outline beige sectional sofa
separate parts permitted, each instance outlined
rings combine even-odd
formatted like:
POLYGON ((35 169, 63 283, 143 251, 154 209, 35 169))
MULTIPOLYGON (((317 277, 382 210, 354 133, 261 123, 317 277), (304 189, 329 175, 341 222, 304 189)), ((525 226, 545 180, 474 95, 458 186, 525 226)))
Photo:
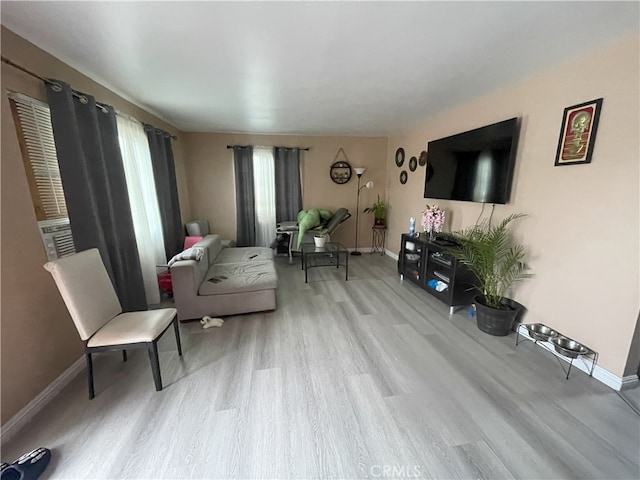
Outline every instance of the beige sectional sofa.
POLYGON ((270 248, 254 247, 233 247, 223 248, 219 235, 208 235, 194 245, 194 249, 203 249, 203 254, 200 260, 178 260, 170 266, 174 298, 179 320, 199 319, 205 316, 222 316, 276 309, 276 290, 279 283, 273 260, 273 252, 270 248))

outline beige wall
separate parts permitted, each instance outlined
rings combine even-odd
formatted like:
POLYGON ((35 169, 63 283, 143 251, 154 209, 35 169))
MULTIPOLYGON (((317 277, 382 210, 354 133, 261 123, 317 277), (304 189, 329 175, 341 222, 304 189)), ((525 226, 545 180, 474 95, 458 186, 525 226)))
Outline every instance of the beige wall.
POLYGON ((499 219, 515 211, 530 215, 518 223, 517 234, 531 251, 530 261, 535 277, 518 286, 513 297, 528 307, 527 322, 543 322, 599 351, 601 366, 622 377, 637 320, 640 290, 639 135, 640 128, 639 109, 639 37, 634 37, 548 71, 511 88, 466 104, 412 130, 390 138, 387 156, 387 195, 391 205, 388 249, 398 252, 400 233, 407 231, 409 216, 418 217, 427 202, 444 206, 449 216, 449 228, 458 229, 474 223, 481 211, 482 204, 423 199, 424 168, 420 168, 420 175, 410 175, 407 185, 401 186, 398 180, 399 171, 394 162, 395 150, 401 146, 414 154, 424 149, 428 141, 516 116, 523 118, 511 202, 504 206, 496 205, 494 218, 499 219), (591 164, 554 167, 554 163, 563 108, 600 97, 604 98, 593 156, 591 164))
MULTIPOLYGON (((196 133, 190 133, 186 135, 185 147, 190 201, 194 218, 209 220, 212 231, 219 233, 225 238, 236 239, 236 220, 233 151, 225 146, 232 145, 288 146, 309 147, 309 151, 300 152, 303 175, 303 208, 326 208, 332 210, 342 207, 348 208, 353 216, 336 231, 332 238, 350 248, 355 246, 355 220, 357 180, 355 173, 347 184, 336 184, 329 178, 329 170, 340 147, 344 150, 352 167, 363 167, 367 169, 362 178, 362 184, 371 180, 375 185, 372 190, 362 189, 360 199, 360 211, 374 202, 379 194, 382 199, 385 195, 385 165, 388 139, 379 137, 338 137, 196 133)), ((371 234, 372 216, 360 213, 358 246, 365 248, 371 246, 371 234)))
MULTIPOLYGON (((2 74, 1 239, 1 398, 2 407, 0 423, 4 423, 21 409, 82 355, 82 344, 50 275, 42 268, 46 258, 38 230, 7 95, 7 88, 45 101, 47 95, 40 81, 3 63, 2 74)), ((135 106, 2 27, 2 55, 42 76, 57 78, 71 84, 75 89, 94 95, 98 100, 113 105, 119 110, 178 135, 179 139, 173 143, 183 216, 190 216, 189 202, 186 196, 186 181, 181 132, 135 106)))

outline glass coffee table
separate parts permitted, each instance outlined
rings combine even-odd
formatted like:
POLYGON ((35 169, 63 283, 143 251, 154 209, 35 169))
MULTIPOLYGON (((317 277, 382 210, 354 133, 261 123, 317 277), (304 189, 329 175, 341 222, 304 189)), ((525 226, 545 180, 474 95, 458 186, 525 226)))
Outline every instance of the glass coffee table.
POLYGON ((345 281, 348 281, 348 251, 341 244, 333 242, 328 242, 322 247, 317 247, 312 243, 303 243, 301 247, 302 255, 302 268, 305 272, 305 283, 308 283, 308 270, 315 267, 330 266, 340 267, 341 263, 341 255, 343 258, 343 263, 345 270, 345 281))

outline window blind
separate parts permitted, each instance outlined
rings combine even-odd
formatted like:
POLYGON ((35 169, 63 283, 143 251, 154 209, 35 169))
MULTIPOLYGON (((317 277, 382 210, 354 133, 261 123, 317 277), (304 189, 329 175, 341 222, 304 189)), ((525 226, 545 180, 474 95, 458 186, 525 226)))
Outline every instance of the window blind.
POLYGON ((38 202, 34 202, 39 220, 48 220, 68 217, 55 146, 49 108, 45 103, 18 93, 10 92, 9 97, 19 120, 19 138, 21 135, 23 154, 27 157, 33 176, 31 180, 35 185, 37 192, 38 202))

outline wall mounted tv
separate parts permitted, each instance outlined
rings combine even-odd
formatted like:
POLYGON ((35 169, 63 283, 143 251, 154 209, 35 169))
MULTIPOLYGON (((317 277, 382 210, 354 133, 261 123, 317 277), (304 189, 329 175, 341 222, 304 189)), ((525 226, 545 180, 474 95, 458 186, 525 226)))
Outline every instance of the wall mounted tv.
POLYGON ((427 149, 427 162, 424 194, 424 198, 429 198, 504 204, 509 201, 519 133, 519 121, 517 117, 462 133, 429 142, 427 149))

